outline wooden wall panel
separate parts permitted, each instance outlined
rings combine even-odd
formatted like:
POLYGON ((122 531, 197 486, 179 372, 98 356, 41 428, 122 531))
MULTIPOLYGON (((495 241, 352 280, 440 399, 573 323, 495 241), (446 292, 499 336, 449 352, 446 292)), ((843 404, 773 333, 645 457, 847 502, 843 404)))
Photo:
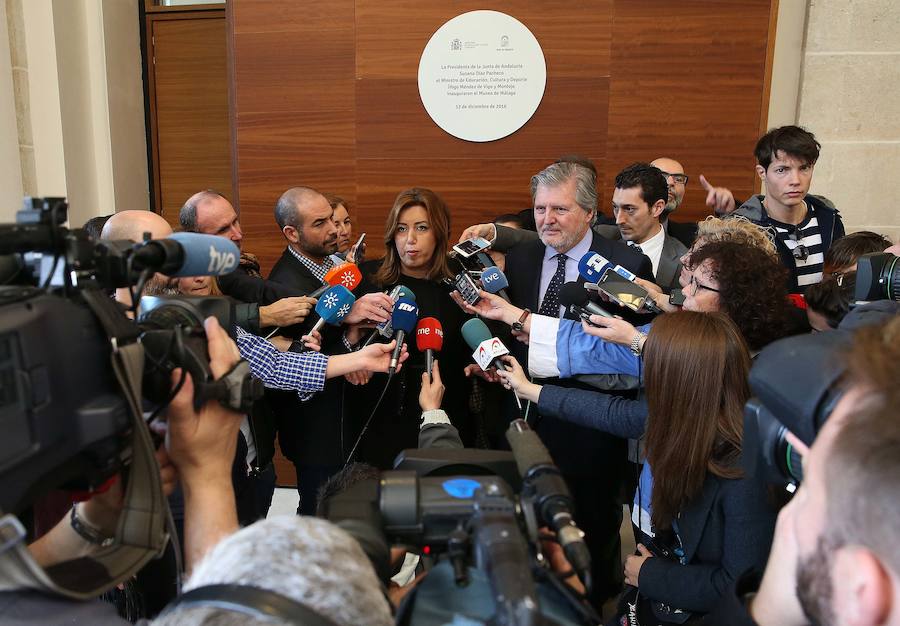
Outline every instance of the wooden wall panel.
POLYGON ((611 196, 611 181, 619 169, 632 162, 666 155, 681 161, 690 178, 679 219, 697 219, 709 213, 698 177, 701 172, 715 185, 729 187, 741 201, 753 193, 755 176, 752 150, 758 136, 760 115, 764 102, 765 66, 771 4, 769 0, 728 0, 681 3, 672 15, 672 4, 664 0, 632 0, 617 3, 613 31, 606 174, 601 189, 605 211, 611 196), (671 19, 658 19, 667 13, 671 19))
POLYGON ((161 14, 147 17, 152 62, 149 68, 150 83, 152 150, 154 162, 155 209, 174 226, 178 226, 178 213, 185 200, 201 188, 212 187, 229 196, 232 194, 229 138, 229 114, 226 88, 225 22, 221 10, 199 13, 161 14))
POLYGON ((466 226, 529 205, 529 176, 564 153, 579 153, 594 159, 600 172, 601 208, 607 210, 614 173, 630 162, 669 155, 682 161, 691 177, 682 219, 706 214, 697 176, 703 171, 715 184, 730 186, 741 200, 753 191, 753 147, 764 111, 767 53, 774 36, 774 0, 606 0, 583 2, 559 0, 460 1, 423 3, 410 0, 336 0, 325 3, 301 3, 294 0, 231 0, 227 5, 236 205, 240 207, 246 249, 259 255, 265 272, 285 247, 272 215, 275 201, 287 187, 304 184, 344 196, 351 202, 356 232, 368 231, 369 258, 380 256, 385 216, 399 190, 414 186, 430 186, 444 197, 451 209, 454 235, 466 226), (416 89, 420 53, 436 29, 453 16, 475 9, 494 9, 513 15, 532 30, 544 50, 549 75, 544 98, 533 118, 515 134, 492 143, 470 143, 448 136, 433 123, 422 106, 416 89))

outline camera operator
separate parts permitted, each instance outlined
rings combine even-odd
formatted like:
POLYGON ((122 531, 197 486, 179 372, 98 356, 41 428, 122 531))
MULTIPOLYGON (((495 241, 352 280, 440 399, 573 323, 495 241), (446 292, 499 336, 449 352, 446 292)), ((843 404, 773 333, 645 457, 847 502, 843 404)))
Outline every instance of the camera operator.
POLYGON ((803 480, 792 501, 780 512, 771 553, 762 580, 752 574, 744 577, 709 620, 710 624, 758 624, 762 626, 828 626, 838 624, 879 625, 900 623, 900 567, 895 546, 900 538, 900 493, 900 431, 897 420, 900 398, 896 385, 900 377, 900 316, 894 316, 888 322, 859 329, 846 356, 847 373, 835 386, 844 393, 819 431, 812 423, 791 442, 803 457, 803 480), (798 437, 806 441, 815 440, 809 448, 798 437))
MULTIPOLYGON (((189 571, 221 539, 238 528, 230 471, 235 452, 241 416, 212 399, 196 411, 193 406, 193 382, 188 374, 184 383, 166 410, 166 453, 177 472, 185 497, 185 565, 189 571)), ((106 540, 118 522, 121 488, 113 487, 110 491, 76 507, 75 522, 68 515, 49 533, 28 548, 39 563, 49 566, 106 550, 106 540)), ((0 591, 0 621, 5 624, 58 624, 69 623, 114 624, 127 623, 115 616, 112 606, 98 602, 78 602, 45 594, 35 590, 0 591)), ((211 370, 217 378, 230 371, 239 359, 237 348, 214 318, 209 318, 204 325, 207 335, 211 370)), ((163 481, 170 490, 174 475, 171 467, 165 466, 160 470, 163 481)), ((180 369, 173 372, 173 388, 181 376, 180 369)))

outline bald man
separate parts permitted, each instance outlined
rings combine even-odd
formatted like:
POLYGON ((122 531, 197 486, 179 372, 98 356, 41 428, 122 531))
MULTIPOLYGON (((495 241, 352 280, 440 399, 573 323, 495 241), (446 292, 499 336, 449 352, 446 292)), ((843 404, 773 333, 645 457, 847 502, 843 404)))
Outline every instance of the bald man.
MULTIPOLYGON (((108 219, 101 232, 101 239, 114 241, 129 240, 136 242, 143 241, 145 233, 149 233, 151 239, 159 239, 168 237, 173 233, 172 228, 164 218, 154 212, 145 210, 124 210, 115 214, 108 219)), ((156 272, 153 277, 147 281, 142 291, 142 295, 162 295, 168 293, 174 294, 178 291, 169 287, 169 278, 156 272)), ((129 308, 132 304, 131 294, 129 288, 116 288, 115 299, 129 308)))

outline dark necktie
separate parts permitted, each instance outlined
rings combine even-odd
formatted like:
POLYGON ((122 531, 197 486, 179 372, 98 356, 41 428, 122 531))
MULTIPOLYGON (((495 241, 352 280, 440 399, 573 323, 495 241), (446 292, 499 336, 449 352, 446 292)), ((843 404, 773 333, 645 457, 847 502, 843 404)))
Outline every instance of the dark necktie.
POLYGON ((628 245, 637 250, 638 252, 643 253, 643 251, 640 245, 630 241, 629 240, 628 245))
POLYGON ((557 318, 560 314, 559 290, 565 281, 565 268, 567 257, 565 254, 557 254, 554 258, 558 259, 558 266, 556 271, 552 277, 546 291, 542 302, 537 313, 547 316, 557 318))

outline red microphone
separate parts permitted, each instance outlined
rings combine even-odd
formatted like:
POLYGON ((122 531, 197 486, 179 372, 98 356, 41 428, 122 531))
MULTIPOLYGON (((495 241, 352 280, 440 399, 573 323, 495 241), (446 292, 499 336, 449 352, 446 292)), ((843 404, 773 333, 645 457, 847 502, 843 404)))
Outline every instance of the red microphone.
POLYGON ((317 298, 334 285, 341 285, 352 291, 358 286, 362 279, 362 274, 358 267, 352 263, 343 263, 334 267, 325 274, 325 283, 319 288, 308 295, 313 298, 317 298))
POLYGON ((441 350, 443 342, 443 332, 441 324, 435 317, 426 317, 420 319, 416 328, 416 344, 419 351, 424 351, 426 355, 426 369, 431 380, 434 360, 434 352, 441 350))

